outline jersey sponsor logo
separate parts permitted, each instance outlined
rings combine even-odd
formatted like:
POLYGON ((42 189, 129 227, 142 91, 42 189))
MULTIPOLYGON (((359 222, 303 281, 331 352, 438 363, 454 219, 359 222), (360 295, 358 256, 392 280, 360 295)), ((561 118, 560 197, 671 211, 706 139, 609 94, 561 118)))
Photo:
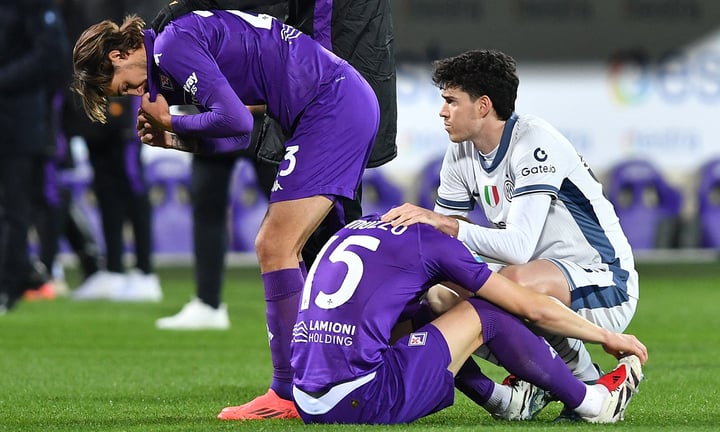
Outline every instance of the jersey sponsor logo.
POLYGON ((160 59, 163 54, 161 53, 157 53, 153 54, 154 61, 157 67, 158 66, 160 65, 160 59))
POLYGON ((291 342, 296 343, 308 343, 308 327, 304 321, 300 321, 294 325, 293 330, 292 338, 291 342))
POLYGON ((496 207, 500 200, 499 192, 497 186, 493 185, 485 185, 484 188, 483 198, 486 204, 492 207, 496 207))
POLYGON ((185 83, 183 87, 184 90, 189 93, 194 97, 197 91, 197 86, 198 80, 197 76, 195 72, 191 72, 193 73, 187 78, 185 83))
POLYGON ((546 161, 548 157, 545 151, 539 147, 537 148, 536 148, 533 155, 536 160, 540 162, 544 162, 546 161))
POLYGON ((352 346, 356 330, 356 326, 351 324, 320 320, 310 320, 308 324, 304 321, 297 322, 293 328, 292 343, 313 343, 328 344, 344 346, 352 346))
POLYGON ((427 332, 419 332, 417 333, 411 333, 409 337, 408 344, 408 346, 423 346, 426 344, 427 336, 427 332))
POLYGON ((525 177, 528 176, 537 174, 554 173, 556 172, 556 168, 552 165, 538 165, 531 167, 526 167, 521 169, 521 175, 525 177))
POLYGON ((174 90, 173 83, 172 85, 172 80, 167 76, 163 74, 160 74, 160 84, 162 89, 170 90, 174 90))

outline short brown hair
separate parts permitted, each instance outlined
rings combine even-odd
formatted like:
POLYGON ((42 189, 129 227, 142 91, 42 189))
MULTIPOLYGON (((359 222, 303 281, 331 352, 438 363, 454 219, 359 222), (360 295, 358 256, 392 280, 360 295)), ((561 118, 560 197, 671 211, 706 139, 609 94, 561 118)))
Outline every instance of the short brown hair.
POLYGON ((114 74, 114 68, 109 58, 109 53, 114 50, 126 53, 139 48, 143 43, 143 30, 145 23, 141 18, 135 15, 128 15, 120 26, 113 21, 107 20, 93 25, 84 31, 78 39, 73 50, 73 59, 74 73, 71 89, 80 95, 84 111, 91 120, 97 122, 106 123, 106 116, 107 98, 105 94, 105 90, 111 82, 114 74))

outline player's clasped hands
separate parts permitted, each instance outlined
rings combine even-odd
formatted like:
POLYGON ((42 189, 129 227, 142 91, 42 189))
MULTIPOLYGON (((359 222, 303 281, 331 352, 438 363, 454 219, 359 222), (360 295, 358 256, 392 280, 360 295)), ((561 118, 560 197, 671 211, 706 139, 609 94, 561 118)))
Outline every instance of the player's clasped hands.
POLYGON ((168 106, 165 100, 160 94, 155 103, 149 102, 149 93, 144 93, 142 104, 138 110, 136 127, 138 135, 142 143, 153 146, 167 148, 173 148, 170 142, 167 138, 168 133, 149 111, 145 111, 147 110, 160 112, 164 107, 161 105, 168 106), (158 101, 160 105, 159 110, 157 106, 158 101))

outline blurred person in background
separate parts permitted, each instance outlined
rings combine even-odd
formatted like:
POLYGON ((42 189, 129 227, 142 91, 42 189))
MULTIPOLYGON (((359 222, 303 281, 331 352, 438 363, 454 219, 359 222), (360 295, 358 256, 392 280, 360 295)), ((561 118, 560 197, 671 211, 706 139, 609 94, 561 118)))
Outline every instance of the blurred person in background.
MULTIPOLYGON (((440 183, 434 211, 406 203, 387 212, 382 219, 394 226, 427 223, 462 241, 483 257, 496 262, 501 274, 532 290, 552 296, 598 326, 616 332, 623 332, 634 316, 639 296, 639 284, 632 251, 611 204, 603 194, 602 185, 573 146, 560 132, 545 121, 533 115, 519 115, 514 111, 519 82, 515 60, 507 54, 494 50, 473 50, 454 57, 435 61, 432 79, 441 92, 444 102, 439 113, 452 144, 447 149, 440 173, 440 183), (493 227, 488 228, 468 222, 468 214, 478 202, 493 227)), ((582 340, 545 335, 549 342, 579 379, 588 382, 596 381, 600 374, 582 340)), ((524 388, 527 400, 542 399, 538 388, 519 381, 513 384, 524 388)), ((572 410, 565 410, 560 418, 573 419, 572 410)), ((457 297, 449 296, 450 303, 457 301, 457 297)), ((538 404, 536 413, 545 405, 538 404)))
POLYGON ((38 257, 44 268, 50 271, 50 281, 37 290, 28 290, 25 294, 25 300, 44 299, 51 299, 58 295, 66 295, 68 290, 64 275, 63 265, 58 259, 61 238, 66 239, 76 256, 80 267, 82 281, 97 272, 103 264, 98 245, 91 228, 89 219, 74 201, 71 190, 63 182, 62 175, 76 167, 69 143, 62 127, 62 119, 65 91, 70 82, 68 73, 68 80, 62 87, 51 94, 52 113, 50 120, 55 148, 54 155, 45 161, 41 176, 35 189, 33 224, 37 234, 38 246, 38 257))
MULTIPOLYGON (((67 92, 63 126, 68 137, 81 136, 87 145, 89 161, 93 172, 92 189, 97 200, 105 248, 102 252, 105 264, 98 271, 89 275, 71 294, 71 298, 78 300, 110 299, 116 301, 158 301, 162 299, 162 291, 159 279, 154 270, 152 236, 152 210, 141 152, 142 146, 135 132, 135 117, 139 99, 123 98, 113 99, 107 109, 107 120, 105 124, 92 123, 82 111, 77 96, 67 92), (129 271, 124 258, 126 247, 123 229, 127 220, 132 228, 134 263, 129 271)), ((106 18, 120 20, 129 10, 147 16, 160 8, 160 1, 72 0, 63 0, 62 5, 72 42, 76 40, 84 29, 91 24, 106 18)))
MULTIPOLYGON (((28 247, 28 232, 33 215, 32 200, 36 187, 42 176, 43 164, 54 152, 51 124, 51 95, 54 90, 67 81, 70 44, 61 15, 54 0, 0 0, 0 128, 3 132, 0 138, 0 313, 4 313, 11 309, 26 289, 40 287, 27 285, 28 280, 35 271, 28 247)), ((44 283, 48 277, 45 273, 40 280, 44 283)))

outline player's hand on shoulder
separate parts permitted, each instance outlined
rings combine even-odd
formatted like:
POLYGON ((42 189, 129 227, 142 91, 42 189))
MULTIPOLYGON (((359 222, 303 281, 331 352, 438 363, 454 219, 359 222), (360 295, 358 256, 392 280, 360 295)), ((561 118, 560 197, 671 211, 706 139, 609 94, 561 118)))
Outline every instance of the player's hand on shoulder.
POLYGON ((381 218, 382 221, 391 223, 393 227, 401 225, 404 226, 409 226, 416 223, 425 223, 437 228, 439 227, 441 219, 443 216, 428 209, 423 208, 413 204, 405 203, 401 205, 393 208, 384 214, 381 218))

